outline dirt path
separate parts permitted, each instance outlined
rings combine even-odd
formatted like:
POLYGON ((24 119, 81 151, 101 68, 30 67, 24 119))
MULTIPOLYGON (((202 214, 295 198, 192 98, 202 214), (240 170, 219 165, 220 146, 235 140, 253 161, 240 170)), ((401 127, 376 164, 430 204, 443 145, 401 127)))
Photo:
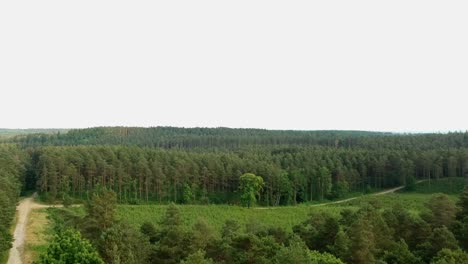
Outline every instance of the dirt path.
MULTIPOLYGON (((342 200, 320 204, 311 205, 312 207, 323 206, 333 204, 338 204, 347 202, 360 198, 364 197, 362 196, 356 196, 358 197, 354 197, 342 200)), ((397 191, 402 189, 406 186, 400 186, 395 188, 394 188, 379 192, 375 193, 369 194, 369 196, 378 196, 396 192, 397 191)))
MULTIPOLYGON (((364 197, 362 196, 356 196, 358 197, 354 197, 342 200, 330 202, 322 203, 318 204, 310 205, 312 207, 327 206, 325 205, 338 204, 347 202, 360 198, 364 197)), ((363 196, 378 196, 393 193, 404 188, 406 186, 400 186, 398 187, 382 191, 375 193, 369 194, 363 196)), ((254 209, 261 209, 259 210, 266 209, 275 209, 279 207, 259 207, 254 209)), ((418 183, 422 182, 425 180, 420 180, 422 181, 415 182, 418 183)))
POLYGON ((28 217, 32 209, 47 208, 51 206, 47 205, 44 205, 34 202, 35 195, 31 196, 33 197, 22 199, 17 207, 18 218, 14 233, 14 239, 13 246, 10 250, 9 254, 9 258, 7 264, 23 264, 23 254, 24 250, 25 234, 28 217))

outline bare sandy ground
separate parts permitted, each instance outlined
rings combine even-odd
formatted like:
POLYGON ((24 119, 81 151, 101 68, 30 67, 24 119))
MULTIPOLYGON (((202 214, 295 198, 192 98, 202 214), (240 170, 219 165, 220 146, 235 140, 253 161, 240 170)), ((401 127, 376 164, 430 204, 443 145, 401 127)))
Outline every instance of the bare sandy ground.
POLYGON ((7 264, 23 264, 23 256, 25 240, 25 234, 28 217, 31 211, 30 210, 51 207, 48 205, 44 205, 34 202, 34 194, 33 197, 22 199, 17 207, 18 218, 14 233, 14 239, 13 246, 10 250, 9 254, 9 258, 7 264))

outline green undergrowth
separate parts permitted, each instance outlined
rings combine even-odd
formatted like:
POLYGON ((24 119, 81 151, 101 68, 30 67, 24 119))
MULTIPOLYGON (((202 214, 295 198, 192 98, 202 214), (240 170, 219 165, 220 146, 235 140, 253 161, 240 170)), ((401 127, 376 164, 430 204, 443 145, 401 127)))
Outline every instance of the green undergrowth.
MULTIPOLYGON (((8 260, 9 254, 9 250, 6 250, 8 251, 0 252, 0 264, 6 264, 8 260)), ((18 218, 18 217, 17 213, 16 213, 11 225, 10 232, 12 234, 13 234, 15 229, 18 218)))
MULTIPOLYGON (((367 203, 371 203, 378 208, 384 209, 393 207, 396 205, 400 205, 407 209, 414 214, 417 214, 425 210, 426 210, 425 205, 430 199, 432 194, 412 193, 393 193, 389 194, 376 196, 367 196, 351 201, 339 205, 345 208, 351 206, 360 207, 367 203)), ((449 197, 455 201, 458 199, 456 195, 449 195, 449 197)))
MULTIPOLYGON (((264 208, 246 208, 237 206, 221 205, 177 205, 181 213, 183 223, 186 228, 191 228, 199 219, 203 219, 212 227, 219 232, 224 224, 228 220, 235 220, 242 225, 249 223, 256 223, 268 227, 282 227, 292 232, 292 227, 304 221, 311 211, 327 211, 332 213, 338 215, 342 208, 337 206, 323 206, 317 207, 306 205, 291 206, 264 208)), ((137 228, 138 228, 145 222, 159 223, 166 211, 168 205, 118 205, 117 210, 117 215, 119 219, 124 221, 137 228)), ((84 207, 68 208, 79 215, 84 215, 84 207)))
MULTIPOLYGON (((246 208, 238 206, 226 205, 178 205, 185 228, 190 228, 201 218, 205 220, 210 226, 213 226, 219 233, 224 223, 228 220, 236 220, 242 225, 249 223, 256 223, 268 227, 281 227, 291 231, 294 226, 306 220, 309 214, 314 211, 318 212, 322 212, 326 211, 338 216, 342 210, 347 209, 356 210, 365 204, 370 203, 383 210, 387 208, 391 208, 396 205, 400 205, 409 210, 415 215, 425 210, 425 204, 430 198, 432 194, 427 191, 428 187, 436 193, 442 190, 446 190, 453 185, 460 184, 460 179, 452 179, 452 183, 445 179, 438 181, 432 181, 431 186, 421 183, 417 184, 416 190, 412 192, 400 192, 381 195, 362 195, 353 200, 342 203, 321 205, 319 204, 300 204, 296 206, 264 207, 246 208)), ((139 228, 144 222, 159 223, 166 211, 168 205, 145 204, 141 205, 128 205, 120 204, 117 208, 117 212, 118 218, 137 228, 139 228)), ((84 215, 84 207, 77 207, 69 209, 81 215, 84 215)), ((448 196, 456 202, 458 193, 450 193, 448 196)))
MULTIPOLYGON (((267 227, 273 226, 278 227, 282 227, 292 232, 292 227, 304 221, 311 211, 329 211, 338 216, 341 209, 336 207, 314 207, 303 205, 282 207, 266 208, 246 208, 235 206, 209 205, 208 206, 196 205, 182 205, 178 207, 183 218, 184 226, 189 227, 193 226, 201 217, 211 226, 219 231, 223 225, 227 220, 236 220, 242 225, 253 222, 258 223, 267 227)), ((142 205, 138 206, 122 205, 118 207, 118 216, 122 219, 137 227, 146 222, 151 222, 156 223, 160 221, 168 206, 142 205)))
POLYGON ((426 181, 421 182, 415 185, 415 190, 411 193, 422 193, 426 194, 437 193, 443 193, 451 195, 456 195, 462 193, 464 186, 468 184, 468 178, 454 177, 450 178, 446 178, 434 179, 426 181))
POLYGON ((0 262, 1 264, 5 264, 7 262, 8 252, 3 252, 1 253, 0 254, 0 262))
MULTIPOLYGON (((376 196, 363 196, 351 201, 340 204, 333 204, 320 206, 306 205, 290 206, 266 208, 246 208, 235 206, 209 205, 205 206, 199 205, 178 205, 182 215, 185 226, 189 227, 193 225, 199 218, 203 218, 209 224, 215 227, 216 230, 220 230, 225 221, 231 219, 235 220, 242 224, 254 221, 266 226, 275 226, 284 228, 291 231, 292 227, 306 220, 310 212, 315 211, 322 212, 326 211, 338 216, 342 210, 347 209, 356 210, 363 205, 367 203, 371 203, 381 209, 390 208, 397 204, 399 204, 416 214, 425 210, 424 204, 430 199, 431 194, 406 193, 396 193, 376 196)), ((118 205, 118 217, 134 226, 138 227, 145 222, 158 223, 164 214, 167 207, 166 205, 118 205)), ((456 196, 449 196, 456 201, 456 196)))

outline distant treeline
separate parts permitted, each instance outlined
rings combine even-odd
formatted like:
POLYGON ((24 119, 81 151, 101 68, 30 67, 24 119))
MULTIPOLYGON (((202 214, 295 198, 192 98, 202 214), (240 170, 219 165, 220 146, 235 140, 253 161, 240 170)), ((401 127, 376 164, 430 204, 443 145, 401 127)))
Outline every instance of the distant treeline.
POLYGON ((249 129, 212 128, 186 128, 164 127, 143 128, 133 127, 100 127, 87 129, 74 129, 65 133, 21 135, 11 140, 24 146, 59 145, 128 145, 144 147, 177 148, 210 148, 214 149, 235 148, 250 146, 276 146, 280 145, 307 146, 324 146, 338 148, 390 149, 421 150, 457 148, 468 147, 468 132, 462 132, 443 134, 401 134, 359 131, 300 131, 249 129))
POLYGON ((0 137, 11 137, 20 135, 31 134, 55 134, 60 132, 61 134, 69 130, 65 129, 8 129, 0 128, 0 137))

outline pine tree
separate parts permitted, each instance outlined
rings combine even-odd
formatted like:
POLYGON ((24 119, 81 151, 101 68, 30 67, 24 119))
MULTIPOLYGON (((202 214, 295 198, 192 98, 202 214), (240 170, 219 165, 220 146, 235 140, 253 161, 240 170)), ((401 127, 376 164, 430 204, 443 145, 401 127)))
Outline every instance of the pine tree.
POLYGON ((461 220, 468 216, 468 186, 465 186, 463 192, 460 196, 459 200, 457 203, 459 210, 457 214, 457 219, 461 220))

